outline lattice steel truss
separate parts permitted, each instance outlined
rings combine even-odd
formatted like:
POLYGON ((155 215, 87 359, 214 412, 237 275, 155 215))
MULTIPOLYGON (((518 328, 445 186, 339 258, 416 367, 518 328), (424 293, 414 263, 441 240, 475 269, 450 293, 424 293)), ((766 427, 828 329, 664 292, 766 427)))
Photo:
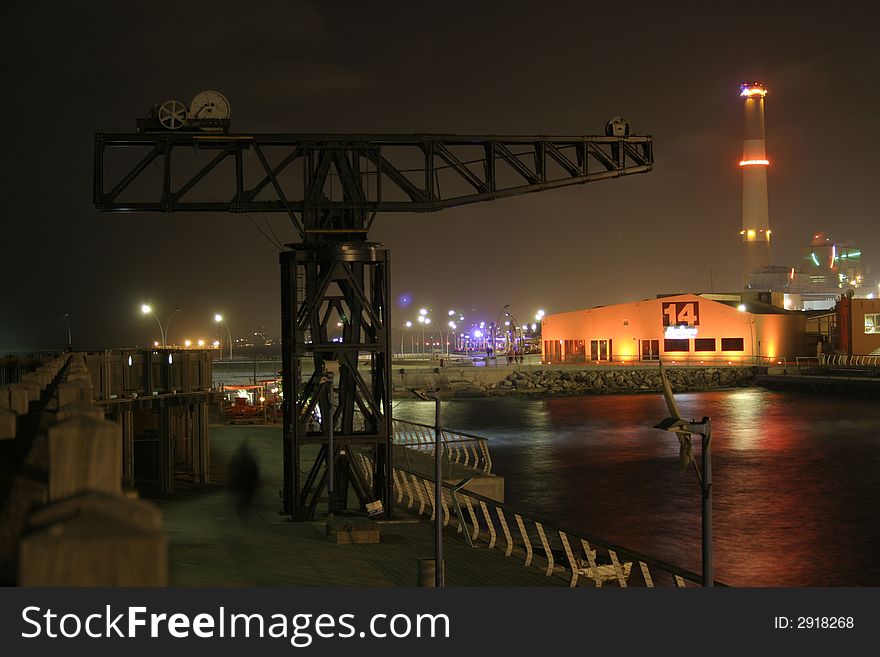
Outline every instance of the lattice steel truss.
POLYGON ((97 134, 95 141, 94 205, 101 212, 285 212, 302 240, 281 253, 284 418, 284 511, 296 519, 312 518, 327 477, 325 462, 331 426, 327 420, 331 406, 339 477, 338 504, 343 507, 350 484, 361 501, 380 500, 387 515, 391 509, 391 423, 390 276, 388 251, 366 240, 368 231, 378 212, 429 212, 460 205, 650 171, 653 165, 652 140, 647 136, 511 136, 296 134, 213 134, 172 132, 140 134, 97 134), (339 403, 332 404, 325 374, 327 361, 339 362, 339 403), (348 458, 352 450, 370 450, 374 470, 366 476, 348 458), (317 453, 308 471, 303 469, 303 446, 317 445, 317 453), (302 361, 312 360, 314 374, 303 380, 302 361))

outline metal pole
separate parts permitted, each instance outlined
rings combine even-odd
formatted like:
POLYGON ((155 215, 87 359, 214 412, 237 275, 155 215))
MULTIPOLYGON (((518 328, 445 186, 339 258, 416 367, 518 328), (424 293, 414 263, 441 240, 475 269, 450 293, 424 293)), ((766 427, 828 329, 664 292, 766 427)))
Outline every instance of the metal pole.
POLYGON ((702 438, 702 467, 703 471, 702 484, 702 558, 703 586, 711 588, 714 584, 713 534, 712 515, 712 477, 711 454, 711 434, 710 421, 708 417, 704 417, 705 432, 701 434, 702 438))
POLYGON ((68 350, 72 350, 72 342, 70 322, 70 317, 69 313, 65 313, 64 317, 65 316, 67 324, 68 342, 67 341, 68 350))
POLYGON ((231 335, 231 332, 229 328, 228 323, 224 322, 226 329, 227 327, 227 331, 229 342, 229 358, 231 362, 233 358, 232 348, 233 350, 233 343, 231 335))
POLYGON ((334 436, 333 383, 334 377, 333 372, 327 372, 328 382, 329 412, 327 420, 329 422, 328 445, 327 459, 328 477, 328 516, 332 516, 335 504, 334 493, 334 436))
POLYGON ((435 518, 435 587, 440 588, 445 587, 445 582, 443 562, 443 538, 442 534, 443 522, 442 487, 442 462, 443 446, 441 426, 441 402, 439 396, 434 395, 435 405, 435 487, 434 496, 435 518))
POLYGON ((164 349, 166 347, 166 343, 164 330, 160 320, 154 312, 150 311, 154 318, 160 330, 160 334, 161 344, 164 349))
POLYGON ((181 310, 181 308, 176 308, 171 314, 168 319, 165 326, 163 334, 163 346, 167 346, 167 338, 170 325, 171 321, 175 314, 181 310))

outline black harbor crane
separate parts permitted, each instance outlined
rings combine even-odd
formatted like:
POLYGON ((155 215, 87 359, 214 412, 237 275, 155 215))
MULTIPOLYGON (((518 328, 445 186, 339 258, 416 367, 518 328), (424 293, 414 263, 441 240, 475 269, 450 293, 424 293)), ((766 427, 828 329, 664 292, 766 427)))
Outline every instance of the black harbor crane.
POLYGON ((336 508, 344 509, 350 485, 365 510, 390 516, 392 508, 391 317, 390 252, 367 237, 378 212, 419 213, 651 171, 653 164, 652 137, 631 135, 623 118, 612 119, 601 136, 519 136, 427 134, 249 134, 230 132, 228 101, 218 92, 201 92, 189 106, 170 100, 139 121, 137 133, 95 135, 94 206, 101 212, 180 212, 287 213, 300 240, 280 252, 281 281, 283 409, 283 512, 295 520, 311 519, 328 482, 328 461, 334 463, 336 508), (317 452, 309 464, 302 448, 317 452), (313 364, 311 375, 304 376, 304 362, 313 364), (338 385, 338 400, 333 401, 334 383, 338 385))

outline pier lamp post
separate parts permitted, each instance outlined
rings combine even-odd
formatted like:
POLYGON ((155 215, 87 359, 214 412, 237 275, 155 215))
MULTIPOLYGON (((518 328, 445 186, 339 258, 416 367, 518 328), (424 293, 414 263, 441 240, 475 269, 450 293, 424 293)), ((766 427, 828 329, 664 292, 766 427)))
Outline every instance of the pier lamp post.
POLYGON ((141 311, 143 315, 151 314, 157 323, 160 331, 161 344, 163 348, 167 348, 167 337, 170 324, 175 314, 181 311, 180 307, 176 308, 169 316, 165 325, 164 328, 156 314, 148 304, 142 304, 141 311))
POLYGON ((67 347, 68 351, 72 351, 72 342, 70 320, 70 313, 63 313, 66 320, 67 328, 67 347))
POLYGON ((405 355, 404 354, 404 341, 407 330, 412 328, 412 321, 406 321, 401 335, 401 356, 405 355))
POLYGON ((446 354, 448 357, 450 353, 449 348, 449 338, 450 334, 455 337, 455 329, 458 327, 454 321, 449 321, 448 324, 450 330, 447 334, 446 347, 446 354))
POLYGON ((441 402, 438 394, 429 395, 422 391, 411 387, 409 391, 424 401, 435 401, 435 420, 434 433, 435 437, 434 472, 435 481, 434 498, 435 532, 435 587, 440 588, 445 587, 445 569, 443 561, 443 534, 442 534, 444 515, 442 500, 442 474, 443 444, 441 426, 441 402))
MULTIPOLYGON (((219 314, 215 314, 214 319, 218 326, 222 323, 225 325, 227 331, 229 342, 229 360, 232 361, 233 357, 232 349, 233 347, 232 341, 231 332, 228 325, 228 322, 224 322, 224 319, 222 315, 218 313, 219 314)), ((219 346, 221 347, 220 354, 222 361, 222 344, 219 346)))
POLYGON ((499 313, 496 321, 492 324, 491 331, 491 347, 494 358, 496 347, 497 326, 500 321, 502 316, 506 313, 510 307, 510 304, 506 304, 499 313))
POLYGON ((661 365, 660 371, 664 394, 671 416, 658 423, 654 428, 676 433, 680 444, 680 459, 684 468, 693 463, 701 493, 702 531, 702 565, 703 587, 714 587, 713 527, 712 520, 712 472, 711 449, 711 423, 709 417, 704 416, 700 422, 692 421, 688 422, 682 419, 672 393, 670 384, 661 365), (701 436, 702 473, 692 453, 691 437, 694 433, 701 436))

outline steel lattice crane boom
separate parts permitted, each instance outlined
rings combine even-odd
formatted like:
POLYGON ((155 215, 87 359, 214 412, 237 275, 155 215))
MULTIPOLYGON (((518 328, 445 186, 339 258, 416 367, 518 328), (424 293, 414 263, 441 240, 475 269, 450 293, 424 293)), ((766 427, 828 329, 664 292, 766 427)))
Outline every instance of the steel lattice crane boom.
MULTIPOLYGON (((366 239, 377 212, 430 212, 461 205, 650 171, 654 163, 650 136, 632 136, 622 118, 608 123, 605 136, 546 136, 347 134, 232 134, 192 130, 160 129, 131 134, 96 134, 95 142, 94 205, 102 212, 282 212, 288 214, 301 240, 280 253, 282 298, 284 511, 297 520, 311 518, 325 486, 328 443, 333 435, 340 506, 344 506, 350 484, 363 505, 379 500, 386 515, 392 508, 392 468, 390 266, 389 251, 366 239), (326 373, 330 364, 339 371, 339 400, 334 405, 326 373), (317 444, 319 453, 305 474, 302 447, 317 444), (303 379, 302 364, 310 359, 314 366, 311 377, 303 379), (364 454, 369 456, 369 469, 354 465, 364 454)), ((188 127, 193 121, 184 114, 173 125, 188 127)))

